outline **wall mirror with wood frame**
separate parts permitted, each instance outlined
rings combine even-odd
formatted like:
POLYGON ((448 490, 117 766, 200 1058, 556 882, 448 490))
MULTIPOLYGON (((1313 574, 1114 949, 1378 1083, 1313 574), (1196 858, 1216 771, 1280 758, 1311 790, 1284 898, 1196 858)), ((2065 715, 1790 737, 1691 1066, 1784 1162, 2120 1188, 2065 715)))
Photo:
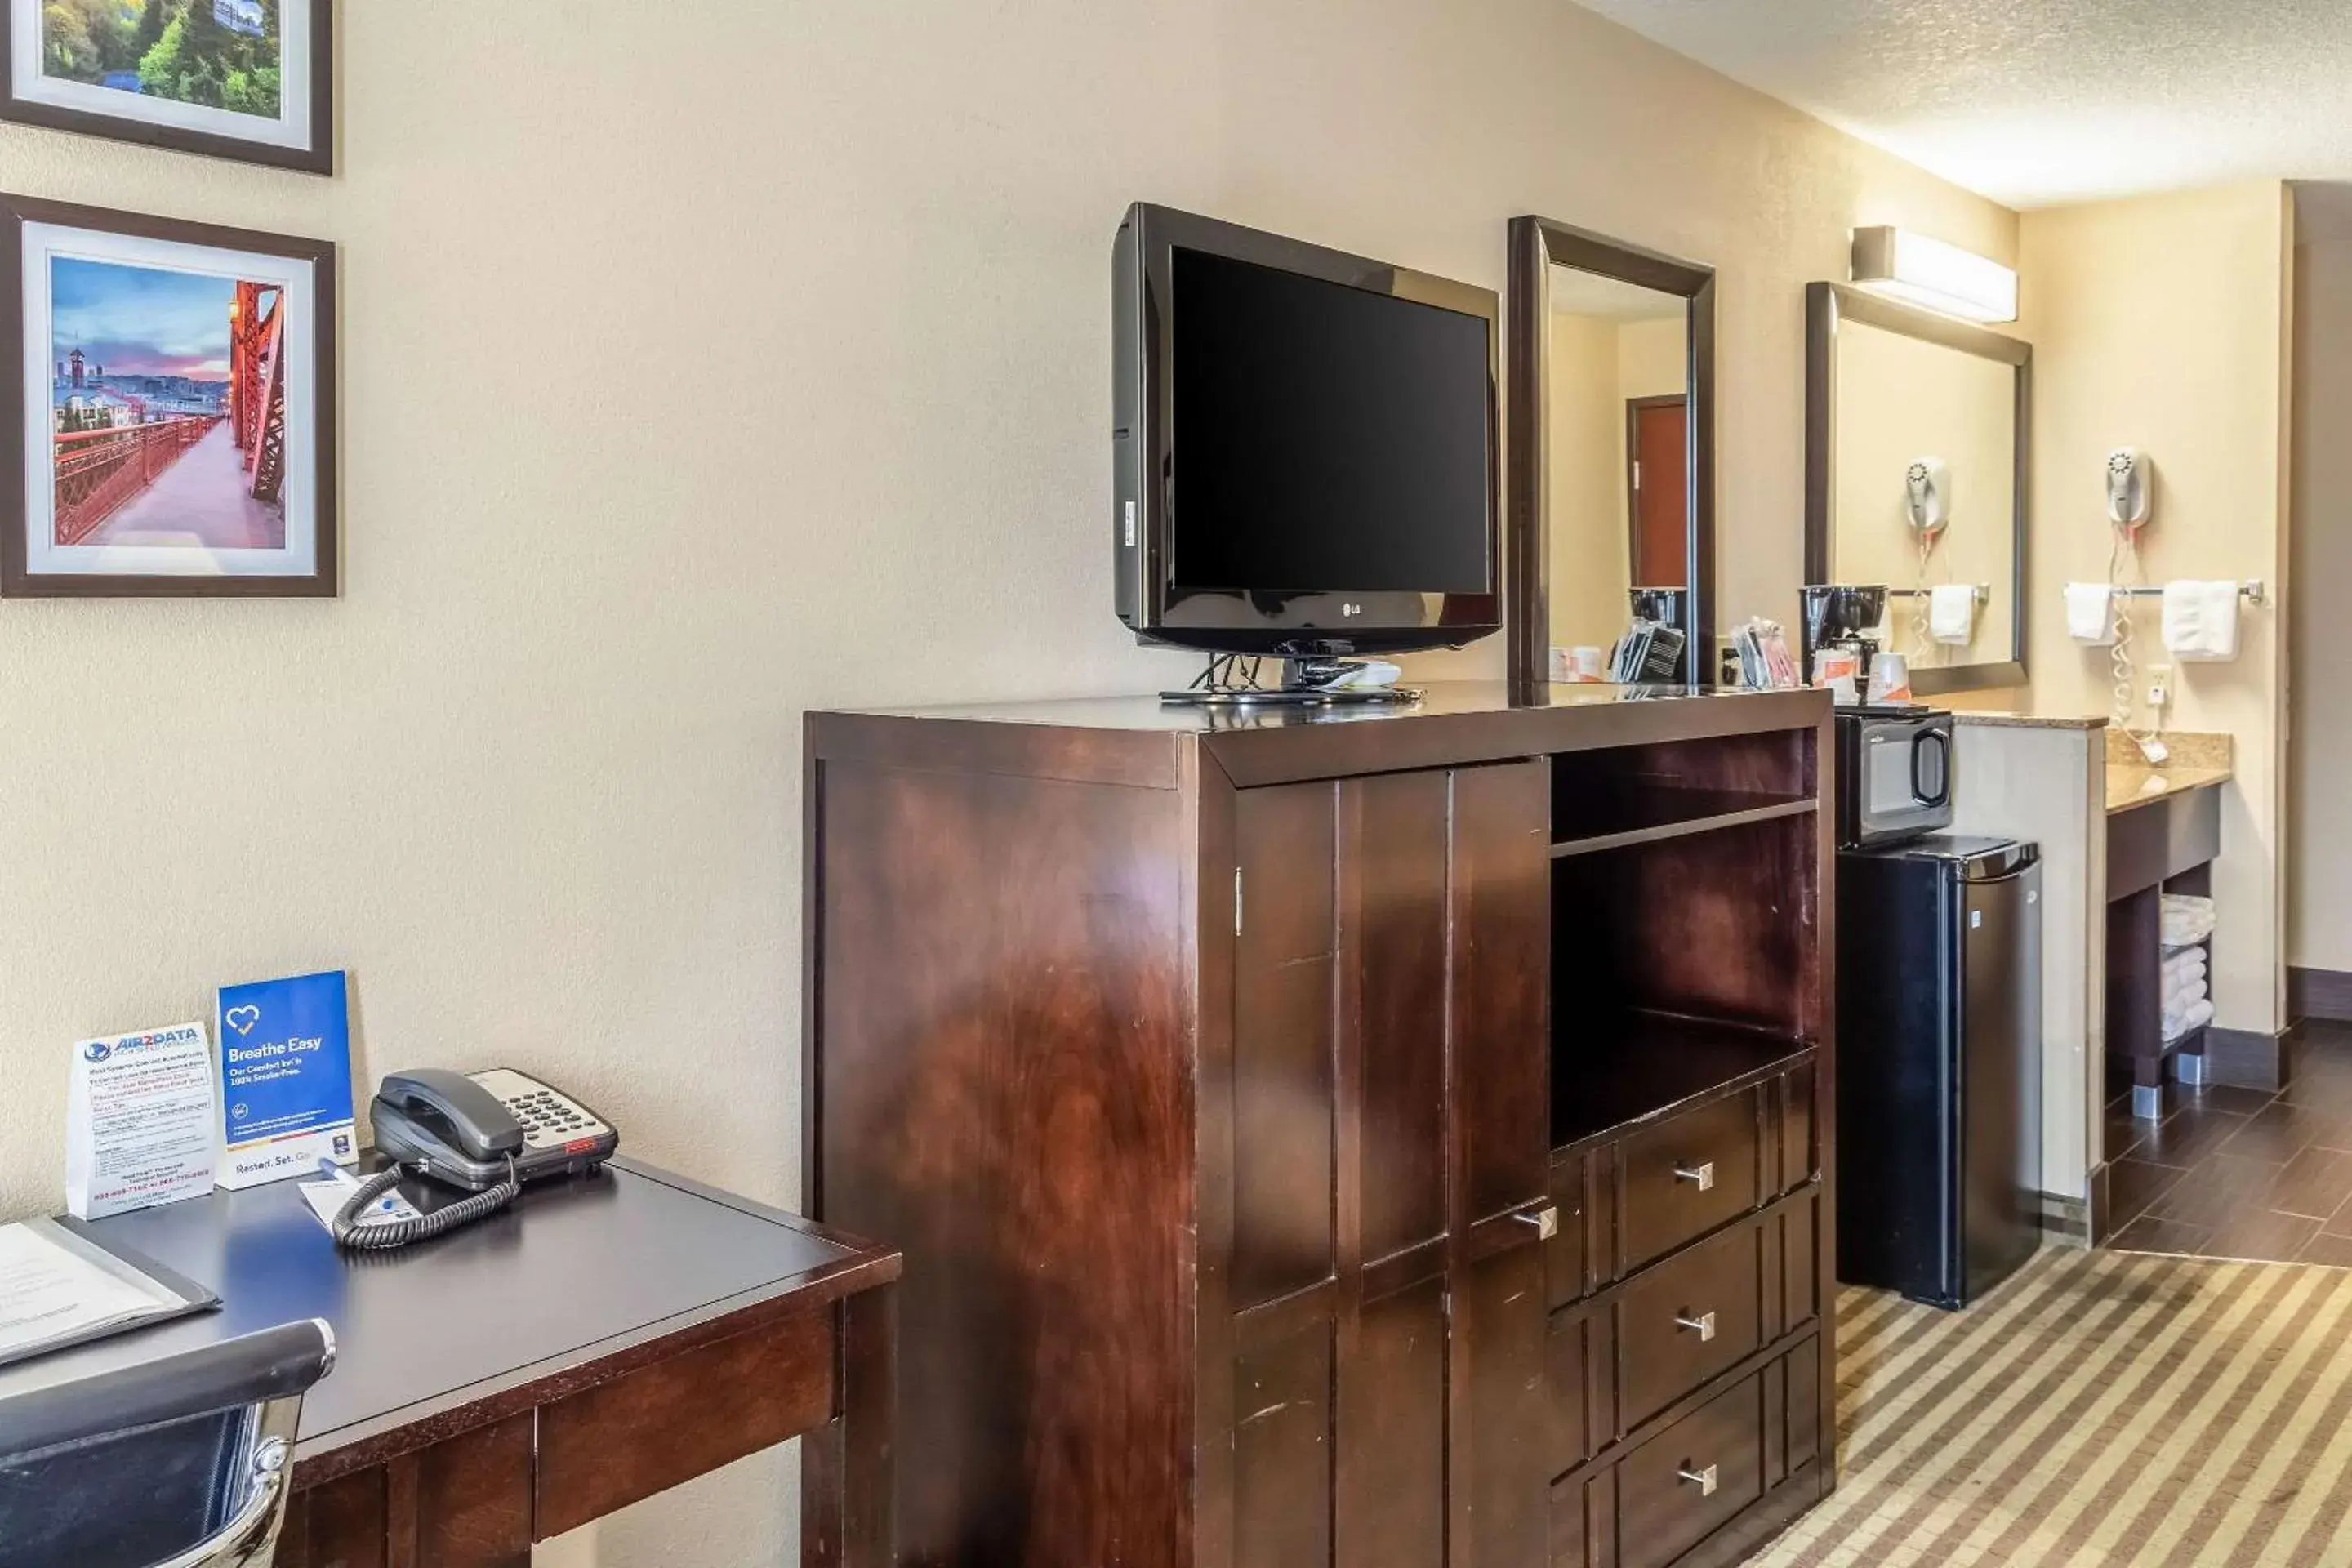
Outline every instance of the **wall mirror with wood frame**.
POLYGON ((1510 673, 1514 681, 1539 685, 1606 662, 1637 615, 1674 626, 1685 640, 1674 679, 1708 679, 1713 670, 1713 270, 1532 215, 1511 224, 1507 576, 1510 673))
POLYGON ((1880 649, 1906 655, 1917 696, 2022 685, 2025 679, 2023 592, 2032 349, 2022 341, 1836 284, 1815 283, 1808 290, 1807 583, 1885 586, 1886 612, 1874 637, 1880 649))

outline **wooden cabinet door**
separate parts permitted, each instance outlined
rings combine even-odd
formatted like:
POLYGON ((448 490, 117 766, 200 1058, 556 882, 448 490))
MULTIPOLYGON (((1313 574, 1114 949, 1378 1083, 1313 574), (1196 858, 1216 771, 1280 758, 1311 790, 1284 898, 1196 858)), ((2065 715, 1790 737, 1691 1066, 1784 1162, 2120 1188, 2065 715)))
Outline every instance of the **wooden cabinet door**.
POLYGON ((1559 1220, 1549 1204, 1550 795, 1548 760, 1455 771, 1448 901, 1450 934, 1449 1085, 1454 1111, 1453 1310, 1449 1455, 1451 1518, 1449 1568, 1518 1568, 1545 1562, 1548 1544, 1545 1241, 1559 1220))
POLYGON ((1236 897, 1232 1100, 1231 1535, 1211 1527, 1203 1541, 1230 1540, 1234 1568, 1533 1568, 1542 1558, 1544 1298, 1538 1231, 1529 1218, 1547 1184, 1548 784, 1541 763, 1385 775, 1243 791, 1235 802, 1236 897))

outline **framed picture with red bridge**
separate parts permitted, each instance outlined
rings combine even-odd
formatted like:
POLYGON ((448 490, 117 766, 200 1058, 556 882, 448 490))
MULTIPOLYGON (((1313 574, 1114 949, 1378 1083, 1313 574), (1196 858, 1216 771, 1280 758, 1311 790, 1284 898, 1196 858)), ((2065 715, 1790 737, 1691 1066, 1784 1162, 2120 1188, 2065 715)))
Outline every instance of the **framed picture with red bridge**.
POLYGON ((0 195, 0 299, 18 301, 0 321, 0 342, 16 373, 0 388, 0 596, 332 596, 338 592, 335 465, 334 248, 331 243, 0 195))

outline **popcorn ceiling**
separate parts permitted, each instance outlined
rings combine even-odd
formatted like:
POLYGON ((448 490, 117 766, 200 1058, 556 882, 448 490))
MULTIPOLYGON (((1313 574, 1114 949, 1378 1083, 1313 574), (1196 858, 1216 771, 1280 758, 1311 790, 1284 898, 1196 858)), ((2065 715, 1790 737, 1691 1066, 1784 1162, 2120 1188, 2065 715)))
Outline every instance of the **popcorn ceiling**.
POLYGON ((2352 6, 2336 0, 1583 0, 1588 8, 1962 185, 2013 206, 2031 207, 2266 178, 2352 178, 2352 6))

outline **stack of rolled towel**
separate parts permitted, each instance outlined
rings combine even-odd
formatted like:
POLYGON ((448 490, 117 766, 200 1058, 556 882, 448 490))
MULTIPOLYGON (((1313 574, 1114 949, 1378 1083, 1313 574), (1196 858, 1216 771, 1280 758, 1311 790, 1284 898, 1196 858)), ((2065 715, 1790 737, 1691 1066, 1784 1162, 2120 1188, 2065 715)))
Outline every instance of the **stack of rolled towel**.
POLYGON ((2212 934, 2215 924, 2215 906, 2212 899, 2189 895, 2165 894, 2161 902, 2162 945, 2168 952, 2202 942, 2212 934))
POLYGON ((2203 944, 2214 927, 2214 907, 2210 899, 2182 895, 2165 895, 2162 905, 2162 934, 2165 954, 2161 973, 2163 1040, 2168 1045, 2210 1024, 2215 1014, 2210 995, 2209 960, 2203 944))
POLYGON ((2162 972, 2163 1038, 2168 1044, 2210 1023, 2215 1011, 2210 999, 2206 953, 2202 947, 2189 947, 2166 957, 2162 972))

